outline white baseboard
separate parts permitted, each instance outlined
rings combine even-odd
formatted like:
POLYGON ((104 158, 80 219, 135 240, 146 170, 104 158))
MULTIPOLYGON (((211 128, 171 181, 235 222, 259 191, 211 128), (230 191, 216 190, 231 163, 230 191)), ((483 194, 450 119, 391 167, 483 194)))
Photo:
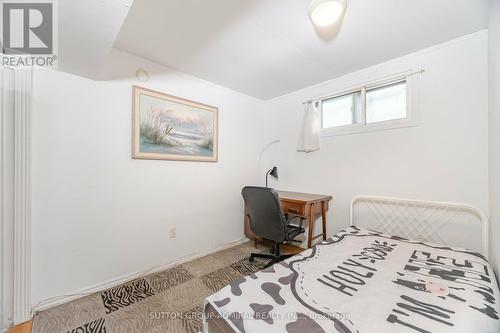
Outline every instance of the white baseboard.
POLYGON ((246 238, 242 238, 242 239, 227 243, 210 250, 186 256, 174 262, 149 268, 144 270, 101 283, 80 290, 70 294, 54 297, 38 303, 38 304, 32 307, 31 312, 32 317, 38 312, 78 299, 122 284, 130 281, 142 276, 165 270, 189 261, 235 246, 243 244, 250 240, 246 238))

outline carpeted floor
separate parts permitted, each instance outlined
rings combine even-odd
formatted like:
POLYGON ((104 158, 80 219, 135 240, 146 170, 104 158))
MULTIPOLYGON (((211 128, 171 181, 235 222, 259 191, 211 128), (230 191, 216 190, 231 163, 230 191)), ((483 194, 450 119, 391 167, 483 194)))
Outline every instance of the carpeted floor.
POLYGON ((33 333, 144 333, 177 332, 182 333, 202 331, 202 308, 204 299, 239 277, 248 275, 261 269, 266 262, 258 259, 251 264, 248 260, 248 256, 254 250, 252 241, 186 263, 164 271, 143 277, 122 285, 41 312, 34 318, 33 333))

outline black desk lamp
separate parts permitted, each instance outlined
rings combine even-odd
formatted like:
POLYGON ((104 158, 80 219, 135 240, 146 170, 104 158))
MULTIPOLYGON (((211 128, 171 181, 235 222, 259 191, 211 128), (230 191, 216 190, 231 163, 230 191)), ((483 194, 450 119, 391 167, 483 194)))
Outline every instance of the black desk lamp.
POLYGON ((275 178, 278 179, 278 172, 277 167, 273 167, 273 168, 267 171, 266 176, 266 187, 268 187, 268 176, 270 175, 275 178))

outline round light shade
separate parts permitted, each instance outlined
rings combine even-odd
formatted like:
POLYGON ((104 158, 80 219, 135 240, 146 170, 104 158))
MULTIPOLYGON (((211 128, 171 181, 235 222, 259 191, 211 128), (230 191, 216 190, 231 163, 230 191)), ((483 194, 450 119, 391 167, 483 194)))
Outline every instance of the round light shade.
POLYGON ((340 18, 343 13, 345 9, 346 0, 313 0, 309 7, 309 13, 310 17, 314 24, 320 27, 327 27, 334 24, 340 18))

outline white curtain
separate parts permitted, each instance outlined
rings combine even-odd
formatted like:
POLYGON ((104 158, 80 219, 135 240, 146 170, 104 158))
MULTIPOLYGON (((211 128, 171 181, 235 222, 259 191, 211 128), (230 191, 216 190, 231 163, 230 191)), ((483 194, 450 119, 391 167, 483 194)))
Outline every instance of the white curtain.
POLYGON ((319 111, 316 102, 307 102, 305 107, 305 111, 302 128, 300 135, 297 151, 309 153, 320 149, 320 132, 321 128, 319 111))

